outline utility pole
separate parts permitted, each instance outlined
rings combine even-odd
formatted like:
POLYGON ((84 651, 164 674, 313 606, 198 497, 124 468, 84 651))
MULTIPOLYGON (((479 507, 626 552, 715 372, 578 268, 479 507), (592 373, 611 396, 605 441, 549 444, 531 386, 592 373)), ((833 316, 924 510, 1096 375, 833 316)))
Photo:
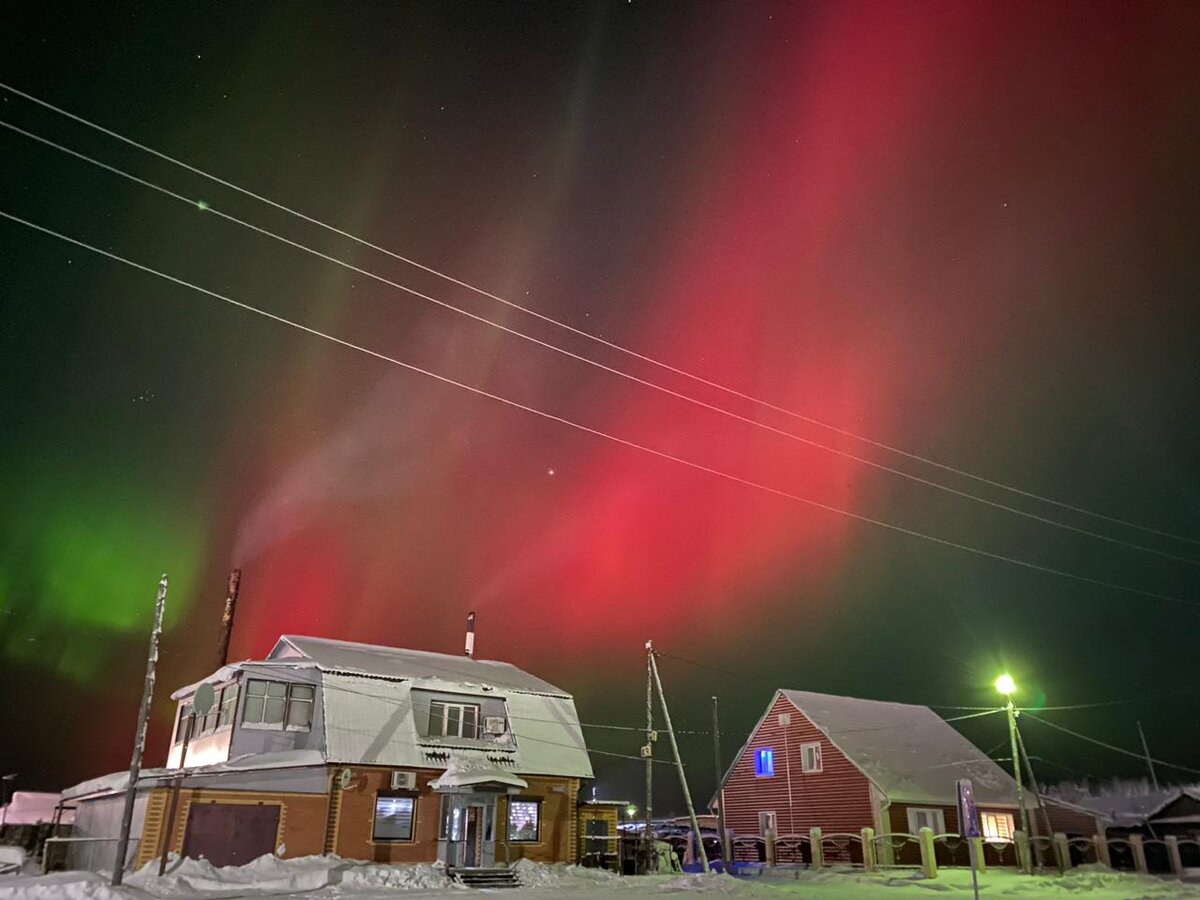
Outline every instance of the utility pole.
POLYGON ((653 745, 655 737, 653 719, 653 677, 652 662, 653 656, 652 641, 647 641, 645 645, 647 652, 646 713, 646 743, 642 749, 646 767, 645 774, 646 791, 644 831, 643 838, 646 871, 648 875, 656 868, 654 862, 655 856, 652 820, 653 754, 653 745))
MULTIPOLYGON (((1028 754, 1023 741, 1023 737, 1017 729, 1016 734, 1020 753, 1024 758, 1027 773, 1029 777, 1030 785, 1034 792, 1038 807, 1050 833, 1052 836, 1053 829, 1049 821, 1042 798, 1042 794, 1032 767, 1032 762, 1028 754)), ((1041 861, 1040 845, 1031 841, 1031 852, 1040 867, 1041 861)), ((1032 839, 1038 839, 1038 822, 1035 814, 1031 835, 1032 839)))
POLYGON ((1017 714, 1011 693, 1007 696, 1006 711, 1009 730, 1013 768, 1016 784, 1021 828, 1026 837, 1030 835, 1027 812, 1025 805, 1020 759, 1018 751, 1017 714))
POLYGON ((218 668, 224 667, 227 663, 232 631, 240 587, 241 569, 235 569, 230 572, 227 584, 227 591, 221 623, 221 629, 218 643, 217 654, 218 668))
POLYGON ((703 872, 707 874, 710 869, 694 807, 685 775, 662 684, 655 662, 653 649, 648 642, 649 664, 657 691, 673 753, 683 795, 695 836, 703 872))
POLYGON ((149 714, 155 685, 159 643, 168 584, 168 576, 163 573, 158 586, 154 623, 150 642, 145 679, 128 779, 128 784, 113 869, 112 886, 121 886, 132 823, 139 774, 144 753, 149 714))
POLYGON ((1148 745, 1140 721, 1138 719, 1137 726, 1153 787, 1156 792, 1160 789, 1155 770, 1152 758, 1148 749, 1148 745))
POLYGON ((722 785, 723 775, 721 753, 718 708, 718 697, 712 696, 712 719, 716 789, 716 795, 718 806, 717 822, 723 863, 727 866, 730 860, 730 849, 726 844, 726 834, 724 804, 722 785))

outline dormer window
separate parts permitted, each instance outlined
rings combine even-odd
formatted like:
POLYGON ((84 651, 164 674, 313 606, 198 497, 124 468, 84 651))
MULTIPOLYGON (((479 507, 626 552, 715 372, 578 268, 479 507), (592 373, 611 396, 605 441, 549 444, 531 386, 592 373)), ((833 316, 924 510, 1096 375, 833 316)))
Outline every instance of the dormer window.
POLYGON ((249 679, 246 684, 243 724, 249 727, 269 729, 284 729, 294 731, 307 731, 311 729, 315 690, 312 685, 249 679))
POLYGON ((476 704, 468 704, 452 703, 433 699, 430 704, 429 736, 457 737, 477 740, 480 736, 480 707, 476 704))

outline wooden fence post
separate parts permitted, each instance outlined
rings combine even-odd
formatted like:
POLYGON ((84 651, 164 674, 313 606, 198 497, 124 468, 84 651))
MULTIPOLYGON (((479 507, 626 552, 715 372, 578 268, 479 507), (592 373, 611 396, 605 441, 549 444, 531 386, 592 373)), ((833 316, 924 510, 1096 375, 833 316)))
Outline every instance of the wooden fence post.
POLYGON ((1016 852, 1018 870, 1024 873, 1028 874, 1032 872, 1030 848, 1028 836, 1024 831, 1018 829, 1014 833, 1014 840, 1016 852))
POLYGON ((823 854, 822 831, 820 827, 814 827, 810 829, 810 843, 812 866, 812 870, 820 870, 823 866, 823 854))
POLYGON ((1182 861, 1178 843, 1178 837, 1174 835, 1169 835, 1165 837, 1165 842, 1172 872, 1176 877, 1182 877, 1184 873, 1182 861))
POLYGON ((1142 874, 1148 874, 1148 869, 1143 841, 1143 836, 1136 834, 1131 834, 1129 837, 1130 844, 1134 859, 1136 871, 1142 874))
POLYGON ((866 871, 871 872, 876 871, 878 867, 876 855, 875 838, 874 828, 866 827, 861 830, 861 835, 864 867, 866 871))
POLYGON ((765 833, 765 845, 766 865, 773 867, 777 865, 777 857, 776 834, 775 829, 767 829, 765 833))
POLYGON ((984 841, 982 837, 976 837, 968 839, 974 844, 976 865, 976 869, 978 873, 982 874, 986 873, 987 867, 986 859, 984 855, 984 841))
POLYGON ((921 859, 921 867, 924 878, 933 879, 937 877, 937 866, 934 848, 933 833, 932 829, 928 827, 922 827, 919 831, 918 837, 921 859))
POLYGON ((1108 868, 1112 867, 1108 844, 1105 833, 1098 833, 1093 837, 1098 862, 1108 868))
POLYGON ((1053 845, 1056 859, 1060 872, 1064 874, 1071 866, 1071 860, 1068 840, 1065 834, 1057 832, 1053 834, 1053 845))

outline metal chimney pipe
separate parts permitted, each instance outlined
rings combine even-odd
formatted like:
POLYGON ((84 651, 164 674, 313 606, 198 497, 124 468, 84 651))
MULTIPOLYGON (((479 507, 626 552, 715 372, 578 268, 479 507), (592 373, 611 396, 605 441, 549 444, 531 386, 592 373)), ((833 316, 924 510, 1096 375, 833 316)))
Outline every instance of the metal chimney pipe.
POLYGON ((465 655, 469 658, 473 658, 474 648, 476 614, 474 610, 468 613, 467 622, 467 626, 465 646, 465 655))

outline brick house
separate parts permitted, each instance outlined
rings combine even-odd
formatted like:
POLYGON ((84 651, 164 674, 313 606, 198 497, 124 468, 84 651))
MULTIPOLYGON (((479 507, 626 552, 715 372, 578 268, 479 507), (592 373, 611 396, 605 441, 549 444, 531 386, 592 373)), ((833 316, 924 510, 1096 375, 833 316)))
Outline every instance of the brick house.
MULTIPOLYGON (((1006 845, 1019 824, 1015 782, 1006 772, 928 707, 779 689, 721 781, 714 803, 724 806, 726 827, 739 834, 808 836, 810 828, 819 827, 825 835, 856 835, 869 826, 878 834, 914 834, 928 826, 937 835, 958 833, 956 780, 971 778, 991 863, 1015 863, 1015 851, 1006 845)), ((918 851, 914 844, 883 841, 879 859, 915 863, 918 851)), ((851 840, 825 849, 830 859, 861 861, 861 849, 851 840)), ((779 861, 802 862, 809 859, 807 850, 793 841, 790 859, 781 847, 779 861)), ((1031 815, 1036 802, 1027 794, 1026 802, 1031 815)))
MULTIPOLYGON (((331 853, 347 858, 401 863, 442 861, 451 867, 485 867, 525 860, 574 863, 578 853, 576 805, 580 781, 593 775, 572 697, 560 689, 507 663, 285 634, 264 660, 232 663, 172 695, 179 705, 167 768, 145 771, 140 781, 134 833, 142 835, 133 863, 140 867, 164 851, 208 859, 216 865, 240 864, 272 851, 286 857, 331 853), (168 822, 175 777, 182 783, 173 824, 168 822)), ((76 836, 115 836, 126 776, 120 773, 70 788, 67 795, 77 807, 76 836)))

